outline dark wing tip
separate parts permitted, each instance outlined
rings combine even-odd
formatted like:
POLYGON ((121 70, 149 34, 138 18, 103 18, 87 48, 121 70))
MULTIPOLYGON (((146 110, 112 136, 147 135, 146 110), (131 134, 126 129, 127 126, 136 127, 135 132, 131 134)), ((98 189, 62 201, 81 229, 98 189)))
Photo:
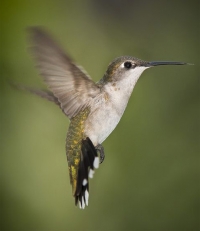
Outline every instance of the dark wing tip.
POLYGON ((28 38, 31 42, 33 41, 37 41, 39 38, 41 41, 41 38, 46 38, 48 33, 46 31, 44 27, 36 26, 32 26, 34 27, 28 27, 26 30, 28 34, 28 38))
POLYGON ((38 36, 43 36, 47 34, 45 27, 41 26, 30 26, 32 27, 27 27, 26 30, 30 35, 33 35, 37 37, 38 36))
POLYGON ((88 178, 93 178, 94 170, 98 168, 99 166, 99 158, 97 154, 97 152, 93 144, 89 138, 87 137, 88 138, 82 140, 82 145, 81 149, 82 153, 81 158, 79 165, 78 175, 77 182, 77 187, 74 195, 75 199, 76 206, 79 201, 79 207, 83 209, 85 208, 85 205, 88 205, 89 195, 89 182, 88 178))
POLYGON ((28 40, 31 44, 31 48, 33 45, 34 47, 40 45, 38 46, 44 45, 48 46, 52 44, 52 42, 54 43, 52 39, 51 38, 52 36, 48 33, 44 27, 29 27, 28 29, 27 27, 28 36, 28 40))
MULTIPOLYGON (((57 54, 61 54, 60 55, 65 57, 66 59, 66 55, 63 51, 59 45, 53 37, 44 27, 40 26, 34 26, 36 27, 31 27, 27 28, 28 36, 28 40, 30 43, 30 50, 34 53, 40 53, 45 50, 50 50, 50 51, 54 50, 54 52, 56 51, 57 54)), ((55 53, 53 54, 55 55, 55 53)))

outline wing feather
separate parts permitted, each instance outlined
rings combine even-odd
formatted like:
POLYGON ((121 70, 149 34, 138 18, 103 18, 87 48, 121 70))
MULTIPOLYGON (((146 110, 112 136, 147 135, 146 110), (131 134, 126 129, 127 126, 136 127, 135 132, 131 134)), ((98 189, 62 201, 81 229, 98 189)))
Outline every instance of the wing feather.
POLYGON ((43 29, 36 27, 30 28, 31 36, 30 36, 32 44, 31 51, 33 54, 37 64, 37 66, 45 82, 54 95, 60 103, 61 107, 64 112, 70 119, 76 115, 79 111, 89 106, 90 106, 92 99, 97 96, 100 92, 99 88, 91 79, 81 68, 74 64, 70 57, 62 51, 62 50, 51 38, 43 29))

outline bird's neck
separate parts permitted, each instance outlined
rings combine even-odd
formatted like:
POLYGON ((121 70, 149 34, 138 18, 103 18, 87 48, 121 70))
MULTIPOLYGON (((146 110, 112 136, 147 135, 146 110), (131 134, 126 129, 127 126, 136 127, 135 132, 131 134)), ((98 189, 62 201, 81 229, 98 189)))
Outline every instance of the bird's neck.
POLYGON ((115 81, 114 80, 106 83, 103 87, 104 91, 108 94, 110 101, 113 105, 118 111, 122 115, 126 107, 135 85, 139 78, 142 73, 142 71, 138 73, 137 73, 134 75, 130 73, 130 75, 125 76, 119 80, 115 81))

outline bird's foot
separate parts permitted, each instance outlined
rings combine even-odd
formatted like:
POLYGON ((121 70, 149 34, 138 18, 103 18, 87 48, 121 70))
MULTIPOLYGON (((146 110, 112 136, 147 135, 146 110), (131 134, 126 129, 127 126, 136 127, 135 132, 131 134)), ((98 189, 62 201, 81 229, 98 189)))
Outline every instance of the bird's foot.
POLYGON ((100 163, 101 164, 103 162, 105 157, 104 148, 101 144, 98 144, 95 148, 98 153, 99 151, 100 163))

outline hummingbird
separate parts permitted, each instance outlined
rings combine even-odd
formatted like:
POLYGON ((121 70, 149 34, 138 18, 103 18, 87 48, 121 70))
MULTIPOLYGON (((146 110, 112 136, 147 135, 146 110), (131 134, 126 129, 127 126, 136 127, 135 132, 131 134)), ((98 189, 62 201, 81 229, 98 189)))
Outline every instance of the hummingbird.
POLYGON ((70 181, 72 188, 72 193, 75 199, 75 205, 79 204, 79 208, 83 209, 88 206, 89 196, 89 178, 93 178, 95 170, 99 168, 99 164, 103 162, 105 155, 104 149, 102 145, 103 141, 108 137, 118 124, 126 108, 128 102, 136 83, 143 71, 149 68, 161 65, 186 65, 187 63, 183 62, 161 61, 144 61, 131 56, 122 56, 115 59, 110 63, 102 79, 95 83, 82 67, 78 66, 70 57, 55 41, 46 30, 40 27, 29 28, 31 45, 30 49, 36 62, 36 65, 44 81, 47 85, 49 90, 42 90, 29 87, 21 87, 58 105, 65 115, 69 118, 70 122, 66 138, 66 153, 68 165, 70 181))

